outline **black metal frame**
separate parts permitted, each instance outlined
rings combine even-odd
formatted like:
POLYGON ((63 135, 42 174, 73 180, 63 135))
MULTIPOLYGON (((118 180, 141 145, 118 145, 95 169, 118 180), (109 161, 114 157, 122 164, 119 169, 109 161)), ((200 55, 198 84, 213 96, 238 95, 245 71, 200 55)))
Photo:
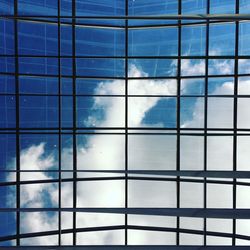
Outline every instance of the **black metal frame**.
MULTIPOLYGON (((16 181, 1 182, 0 186, 16 186, 16 208, 0 208, 0 212, 7 211, 16 212, 16 234, 0 238, 0 242, 10 240, 16 240, 17 250, 20 245, 20 239, 38 236, 58 235, 58 246, 61 246, 61 235, 67 233, 73 233, 73 246, 77 247, 77 233, 90 231, 115 230, 123 229, 125 233, 124 244, 129 249, 128 230, 143 230, 169 232, 176 232, 176 245, 180 246, 180 233, 203 235, 204 247, 208 236, 228 237, 232 239, 232 246, 236 246, 236 239, 250 240, 250 236, 237 234, 236 227, 236 218, 250 219, 250 210, 237 209, 236 199, 237 195, 237 186, 250 186, 249 182, 239 181, 238 179, 250 178, 250 172, 237 171, 237 136, 250 136, 250 128, 242 129, 237 127, 237 120, 238 98, 250 97, 250 95, 238 95, 238 77, 249 76, 250 74, 238 74, 239 59, 250 59, 250 55, 246 56, 239 55, 239 25, 241 21, 250 20, 250 15, 239 14, 239 0, 235 0, 236 13, 232 15, 210 15, 210 0, 207 0, 207 15, 182 15, 182 1, 178 0, 178 15, 146 16, 129 16, 128 0, 124 0, 125 8, 125 16, 76 16, 76 1, 72 0, 72 16, 62 16, 60 0, 58 0, 58 16, 24 16, 18 14, 18 1, 14 1, 14 15, 1 15, 0 19, 14 19, 14 26, 15 54, 0 55, 0 58, 9 57, 15 59, 15 72, 9 73, 0 72, 0 75, 10 75, 15 77, 15 93, 0 93, 0 96, 15 95, 16 107, 16 128, 0 128, 0 134, 16 134, 16 170, 7 172, 16 172, 16 181), (101 171, 77 170, 77 136, 81 134, 112 134, 125 135, 125 162, 124 171, 101 171), (129 170, 128 159, 128 138, 129 134, 144 135, 171 135, 176 136, 177 145, 176 152, 176 171, 136 171, 129 170), (59 155, 58 160, 59 166, 58 170, 48 170, 43 172, 56 172, 60 175, 57 179, 43 180, 20 181, 20 172, 30 172, 20 169, 20 138, 21 134, 47 134, 58 135, 59 155), (78 96, 95 97, 93 96, 121 97, 125 98, 125 125, 121 127, 77 127, 77 104, 76 100, 78 96), (172 128, 136 127, 130 127, 128 123, 128 103, 129 97, 173 97, 177 100, 176 117, 176 127, 172 128), (125 30, 125 52, 124 56, 76 56, 75 26, 85 27, 108 28, 115 28, 125 30), (178 31, 178 52, 176 56, 129 56, 129 30, 136 29, 165 28, 176 27, 178 31), (95 181, 99 180, 123 180, 125 184, 125 195, 124 208, 77 208, 77 181, 95 181), (146 180, 176 182, 177 200, 176 208, 129 208, 128 190, 129 180, 146 180), (57 55, 50 56, 44 55, 24 55, 18 53, 18 21, 49 23, 57 25, 58 29, 58 48, 57 55), (19 96, 54 96, 58 97, 58 127, 42 128, 20 128, 19 96), (20 185, 36 184, 34 183, 58 183, 59 197, 59 208, 20 208, 20 185), (214 136, 233 136, 233 171, 207 171, 207 137, 214 136), (234 23, 236 28, 235 35, 235 56, 219 56, 209 55, 209 26, 216 23, 234 23), (177 74, 173 76, 139 77, 132 77, 128 76, 129 66, 129 59, 177 59, 177 74), (91 59, 124 59, 124 77, 110 77, 77 75, 76 68, 76 58, 91 59), (204 171, 182 171, 180 164, 180 144, 181 136, 189 136, 191 135, 204 137, 204 157, 203 161, 204 171), (31 212, 34 211, 58 211, 58 230, 45 232, 20 234, 20 212, 31 212), (234 102, 233 128, 209 128, 207 124, 207 116, 208 98, 217 97, 232 98, 234 102), (129 80, 135 79, 177 79, 177 93, 173 95, 130 95, 128 91, 129 80), (92 79, 125 80, 125 91, 123 95, 102 95, 78 94, 76 88, 76 82, 78 78, 85 79, 92 79), (204 25, 206 29, 206 44, 204 56, 190 56, 182 55, 181 46, 182 26, 204 25), (182 128, 180 119, 181 97, 204 97, 204 128, 182 128), (120 213, 124 215, 124 225, 87 228, 76 228, 76 212, 120 213), (19 86, 19 76, 43 77, 42 76, 58 78, 58 94, 34 94, 20 93, 19 86), (207 209, 207 187, 208 183, 220 184, 233 186, 233 204, 232 209, 207 209), (32 74, 19 74, 19 58, 58 58, 58 74, 54 75, 32 74), (183 182, 204 184, 203 203, 204 209, 185 209, 180 206, 180 186, 183 182), (177 220, 176 228, 136 226, 128 224, 128 214, 176 216, 177 220), (230 95, 208 95, 208 79, 215 78, 234 77, 234 93, 230 95), (61 163, 62 135, 71 134, 73 138, 73 170, 62 170, 61 163), (209 75, 208 64, 210 59, 234 59, 234 73, 229 75, 209 75), (184 76, 181 73, 181 64, 183 59, 205 59, 205 75, 184 76), (202 77, 205 81, 205 91, 203 95, 181 95, 181 79, 194 79, 202 77), (207 231, 207 218, 229 218, 233 220, 232 234, 207 231), (62 127, 61 122, 62 96, 73 96, 73 127, 62 127), (61 25, 72 25, 72 56, 61 56, 61 25), (61 208, 61 185, 65 182, 73 182, 73 208, 61 208), (179 222, 181 216, 204 218, 204 230, 182 229, 179 222), (134 25, 129 26, 129 20, 176 20, 175 24, 134 25), (61 211, 73 212, 73 224, 72 229, 61 229, 61 211), (124 20, 124 26, 79 23, 78 20, 124 20), (67 58, 72 59, 72 76, 61 74, 61 58, 67 58), (61 77, 72 79, 73 89, 72 95, 61 93, 61 77), (78 172, 107 173, 115 173, 121 175, 113 177, 90 177, 82 178, 78 177, 78 172), (73 178, 62 178, 62 172, 73 172, 73 178), (182 20, 196 20, 196 22, 183 23, 182 20), (223 180, 219 178, 228 178, 231 180, 223 180)), ((172 250, 176 247, 167 246, 172 250)), ((120 246, 114 249, 124 248, 120 246)))

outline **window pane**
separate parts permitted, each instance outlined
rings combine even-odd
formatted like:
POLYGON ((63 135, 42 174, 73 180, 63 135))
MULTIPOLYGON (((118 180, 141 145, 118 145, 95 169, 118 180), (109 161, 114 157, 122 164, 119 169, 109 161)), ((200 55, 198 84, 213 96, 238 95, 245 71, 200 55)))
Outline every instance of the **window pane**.
POLYGON ((128 187, 129 191, 128 198, 129 196, 129 200, 128 202, 130 207, 176 207, 176 184, 173 182, 164 182, 156 181, 158 182, 151 181, 133 180, 129 180, 129 184, 128 187))
POLYGON ((177 28, 173 27, 171 28, 146 29, 139 29, 129 30, 129 55, 132 56, 172 56, 177 55, 178 44, 178 40, 177 35, 178 35, 177 28))
POLYGON ((57 55, 58 53, 58 48, 57 25, 55 25, 40 23, 25 22, 19 21, 18 24, 18 44, 19 54, 26 55, 57 55))
POLYGON ((16 107, 15 98, 16 97, 8 95, 10 96, 0 96, 0 127, 3 128, 12 128, 16 126, 16 107))
POLYGON ((35 2, 32 0, 18 0, 18 14, 21 15, 45 15, 43 16, 50 15, 57 15, 57 1, 38 0, 35 1, 35 2))
POLYGON ((125 50, 124 42, 125 38, 125 34, 124 30, 120 29, 115 29, 85 28, 80 26, 76 28, 76 55, 81 56, 124 56, 125 50))
POLYGON ((23 127, 37 128, 44 127, 58 127, 58 99, 57 97, 45 96, 24 96, 20 98, 20 126, 23 127))
MULTIPOLYGON (((15 51, 14 50, 14 22, 15 21, 11 20, 0 19, 0 38, 1 36, 0 43, 0 54, 5 55, 13 55, 15 51)), ((0 5, 2 4, 0 1, 0 5)))
POLYGON ((186 56, 193 55, 200 56, 205 55, 206 37, 206 26, 202 25, 204 26, 192 26, 182 27, 182 33, 181 40, 182 38, 181 47, 182 55, 186 56))
POLYGON ((236 3, 235 1, 221 0, 210 0, 210 13, 213 14, 233 14, 235 11, 235 7, 236 3))
POLYGON ((177 14, 178 12, 178 0, 171 0, 165 1, 157 0, 153 1, 149 0, 138 1, 130 0, 128 1, 129 9, 129 15, 149 15, 158 14, 156 15, 163 14, 177 14))
POLYGON ((235 24, 210 24, 209 43, 209 55, 234 55, 235 53, 235 24))
POLYGON ((142 169, 155 170, 159 169, 166 170, 176 169, 176 136, 166 135, 129 135, 128 140, 128 165, 130 169, 142 169))
POLYGON ((250 41, 250 34, 249 36, 250 28, 250 23, 248 22, 244 23, 240 23, 239 26, 239 55, 249 55, 250 53, 250 49, 248 45, 249 45, 250 41))

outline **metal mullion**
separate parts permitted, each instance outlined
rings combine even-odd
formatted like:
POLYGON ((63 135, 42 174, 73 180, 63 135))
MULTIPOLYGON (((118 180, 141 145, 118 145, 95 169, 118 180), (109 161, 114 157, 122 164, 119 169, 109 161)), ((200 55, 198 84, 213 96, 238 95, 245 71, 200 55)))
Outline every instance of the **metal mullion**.
MULTIPOLYGON (((183 14, 179 13, 178 15, 174 15, 170 14, 166 15, 144 15, 134 16, 136 15, 124 16, 120 15, 114 16, 109 15, 109 16, 102 15, 90 16, 75 15, 74 14, 73 19, 86 19, 107 20, 161 20, 208 20, 226 20, 230 21, 241 20, 250 20, 250 14, 208 14, 210 15, 202 14, 183 14)), ((19 18, 52 18, 56 19, 59 17, 56 15, 21 15, 17 16, 9 15, 0 15, 0 18, 10 18, 14 19, 19 18)), ((70 19, 73 17, 69 16, 65 16, 61 15, 60 18, 66 19, 70 19)))
MULTIPOLYGON (((62 137, 61 132, 61 76, 60 78, 61 72, 61 61, 60 57, 61 53, 61 30, 60 7, 61 9, 60 1, 62 0, 57 0, 58 2, 57 9, 58 7, 58 27, 57 25, 58 31, 57 37, 58 41, 58 73, 59 77, 58 78, 58 121, 59 125, 58 144, 58 165, 59 171, 58 176, 59 174, 58 187, 58 205, 60 209, 61 207, 61 182, 62 184, 61 174, 61 135, 62 137)), ((62 225, 61 216, 61 211, 59 211, 58 214, 58 244, 60 247, 61 243, 61 223, 62 225)))
MULTIPOLYGON (((75 76, 76 79, 92 79, 111 80, 125 80, 125 77, 116 77, 96 76, 75 76)), ((162 76, 160 77, 129 77, 126 79, 131 80, 148 80, 152 79, 156 80, 165 79, 175 79, 179 77, 173 76, 162 76)), ((24 73, 18 75, 21 77, 23 76, 36 77, 59 77, 59 75, 55 75, 35 74, 22 74, 24 73)), ((218 78, 233 77, 236 75, 232 74, 227 74, 229 75, 209 75, 209 78, 218 78)), ((192 76, 181 76, 181 79, 189 79, 204 78, 204 75, 196 75, 192 76)), ((0 72, 0 75, 6 75, 15 76, 15 73, 6 73, 0 72)), ((250 74, 238 74, 238 77, 249 77, 250 75, 250 74)), ((66 75, 61 75, 61 77, 66 78, 72 78, 72 76, 66 75)))
MULTIPOLYGON (((176 182, 177 177, 155 177, 139 176, 133 175, 135 176, 128 176, 128 180, 142 180, 155 181, 159 181, 176 182)), ((116 180, 125 180, 125 176, 121 176, 115 177, 89 177, 77 178, 77 181, 97 181, 116 180)), ((45 179, 43 180, 36 180, 24 181, 20 181, 20 185, 32 184, 43 183, 41 184, 50 183, 58 183, 60 179, 45 179)), ((181 177, 179 182, 190 183, 204 183, 204 180, 200 179, 190 178, 186 179, 185 177, 181 177)), ((209 180, 206 180, 207 183, 216 184, 233 185, 234 183, 235 182, 231 181, 209 180)), ((10 186, 15 185, 18 183, 16 181, 12 181, 10 182, 2 182, 1 181, 0 186, 10 186)), ((250 186, 250 183, 246 182, 237 181, 236 184, 240 186, 250 186)), ((74 178, 63 178, 62 177, 61 182, 72 182, 74 178)), ((65 171, 57 171, 62 173, 65 171)))
MULTIPOLYGON (((74 171, 73 178, 74 179, 73 184, 73 208, 76 208, 77 204, 77 171, 76 173, 77 167, 77 152, 76 133, 76 126, 77 128, 76 119, 77 117, 76 112, 76 58, 75 60, 76 53, 76 49, 75 28, 75 24, 76 6, 75 0, 72 0, 72 58, 73 86, 73 167, 74 171)), ((76 212, 73 212, 73 244, 75 247, 76 243, 76 212)))
MULTIPOLYGON (((238 57, 237 59, 239 52, 239 23, 237 20, 235 23, 235 56, 234 75, 235 73, 234 82, 234 103, 233 126, 234 130, 233 141, 233 170, 237 172, 237 117, 238 111, 237 113, 238 105, 238 101, 237 97, 238 93, 238 57)), ((237 206, 236 202, 237 194, 237 179, 233 178, 233 207, 235 210, 237 206)), ((233 223, 232 234, 233 235, 232 240, 232 245, 235 246, 236 244, 236 221, 237 220, 233 219, 233 223)), ((239 12, 239 0, 235 0, 235 6, 236 14, 240 13, 239 12)))
MULTIPOLYGON (((180 169, 180 111, 181 105, 180 107, 181 82, 181 39, 182 41, 181 34, 181 20, 178 20, 178 51, 177 72, 177 96, 178 94, 177 101, 177 111, 176 115, 177 135, 176 140, 177 138, 176 145, 176 170, 179 171, 180 169)), ((176 185, 176 202, 177 200, 176 207, 180 209, 180 178, 181 177, 177 176, 176 185)), ((176 219, 176 226, 177 230, 176 235, 176 245, 179 246, 180 242, 180 231, 179 233, 180 225, 180 219, 178 216, 176 219)), ((178 15, 181 15, 182 11, 182 0, 178 0, 178 15)))
MULTIPOLYGON (((208 21, 207 20, 206 27, 206 38, 205 65, 205 84, 204 103, 204 160, 203 162, 204 166, 204 171, 207 171, 207 126, 208 114, 207 110, 208 106, 208 73, 209 65, 208 67, 209 59, 208 61, 209 55, 209 28, 210 26, 208 21)), ((205 210, 207 207, 207 178, 204 178, 204 182, 203 199, 203 204, 205 210)), ((204 232, 203 237, 203 245, 206 246, 207 244, 207 220, 205 217, 203 220, 204 225, 203 232, 204 232)), ((207 0, 207 14, 211 13, 210 12, 210 0, 207 0)))
MULTIPOLYGON (((246 55, 240 55, 236 56, 228 55, 210 55, 206 56, 198 55, 185 55, 179 56, 174 55, 154 56, 126 56, 96 56, 85 56, 77 55, 79 56, 75 56, 75 58, 84 59, 135 59, 171 59, 169 60, 176 59, 206 59, 207 57, 210 59, 236 59, 234 58, 241 59, 250 59, 250 56, 246 55)), ((40 54, 35 55, 21 54, 23 55, 18 55, 20 59, 21 58, 59 58, 72 58, 72 56, 66 55, 38 55, 40 54)), ((15 55, 11 54, 0 54, 0 57, 15 57, 15 55)))
MULTIPOLYGON (((129 44, 128 33, 128 21, 126 18, 125 23, 125 171, 129 170, 128 169, 128 48, 129 44)), ((129 174, 125 173, 125 208, 128 208, 128 175, 129 174)), ((125 214, 125 240, 124 242, 127 247, 128 244, 128 216, 129 215, 125 214)), ((128 6, 128 0, 125 0, 125 14, 127 17, 129 13, 127 12, 129 11, 128 6)))
MULTIPOLYGON (((20 136, 19 131, 20 133, 19 122, 19 73, 19 69, 18 48, 18 19, 14 19, 14 28, 15 48, 15 88, 16 116, 16 171, 17 169, 16 176, 16 209, 20 208, 20 171, 19 173, 20 167, 20 136)), ((20 212, 16 211, 16 234, 17 236, 16 241, 16 245, 20 247, 20 212)), ((18 1, 15 1, 14 6, 14 14, 16 18, 18 15, 18 1)))

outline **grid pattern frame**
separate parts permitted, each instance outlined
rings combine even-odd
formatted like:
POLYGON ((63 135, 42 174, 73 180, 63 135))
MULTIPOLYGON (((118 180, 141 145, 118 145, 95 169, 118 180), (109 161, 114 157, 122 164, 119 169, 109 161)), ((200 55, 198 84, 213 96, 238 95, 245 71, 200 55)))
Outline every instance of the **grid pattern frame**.
MULTIPOLYGON (((242 122, 242 103, 250 97, 243 85, 249 74, 244 68, 250 58, 244 41, 248 20, 246 16, 237 19, 237 14, 244 13, 244 1, 235 0, 231 17, 210 16, 214 7, 212 0, 203 1, 203 7, 198 6, 197 15, 201 11, 204 16, 185 16, 189 11, 183 1, 171 1, 176 7, 174 15, 158 16, 156 12, 148 16, 133 15, 131 9, 136 10, 132 1, 118 1, 113 9, 118 11, 107 15, 82 13, 78 9, 82 2, 57 0, 52 8, 54 11, 34 15, 23 12, 28 1, 0 1, 5 10, 11 5, 9 12, 1 15, 1 35, 6 43, 1 44, 0 67, 0 76, 3 87, 0 93, 2 114, 0 132, 1 136, 1 188, 9 188, 7 197, 15 197, 14 205, 2 202, 0 213, 15 214, 14 225, 14 234, 1 235, 0 240, 3 244, 25 245, 21 239, 57 235, 56 245, 62 246, 62 235, 72 234, 71 245, 78 245, 78 234, 86 232, 111 231, 121 231, 121 245, 131 245, 130 238, 134 231, 168 232, 173 233, 174 245, 186 245, 182 238, 183 234, 202 236, 201 245, 216 245, 216 241, 210 241, 213 237, 230 239, 225 244, 233 246, 249 241, 250 236, 237 229, 237 223, 247 223, 249 218, 249 206, 238 199, 241 187, 249 188, 249 170, 238 161, 241 156, 247 162, 247 157, 241 155, 239 148, 246 146, 249 135, 249 122, 242 122), (85 189, 79 183, 96 182, 119 181, 123 194, 120 203, 98 203, 92 207, 80 202, 79 190, 85 189), (100 153, 89 157, 100 157, 100 167, 93 166, 81 156, 80 146, 91 140, 92 136, 101 137, 107 148, 112 147, 107 143, 114 143, 113 138, 121 143, 122 158, 113 164, 100 154, 110 152, 100 147, 100 153), (57 213, 57 227, 41 232, 23 232, 22 215, 36 212, 57 213), (25 186, 52 184, 56 185, 57 203, 51 205, 49 200, 41 207, 24 202, 25 186), (138 159, 137 137, 143 137, 146 144, 150 145, 155 138, 163 138, 169 141, 172 147, 155 155, 150 163, 156 166, 151 168, 142 160, 138 159), (78 227, 79 213, 106 213, 122 215, 123 224, 105 225, 86 227, 78 227), (155 122, 145 120, 143 114, 134 113, 143 116, 140 123, 133 119, 133 109, 143 98, 152 103, 160 99, 167 100, 151 116, 155 122), (141 186, 133 193, 138 182, 144 182, 151 187, 160 183, 174 184, 163 188, 159 186, 160 192, 167 192, 168 200, 164 200, 162 193, 157 201, 150 201, 153 205, 143 200, 136 202, 146 186, 141 186), (133 214, 144 216, 156 215, 175 218, 175 227, 144 225, 130 223, 133 214), (56 154, 56 163, 47 162, 48 168, 33 169, 25 166, 30 161, 25 160, 25 151, 38 155, 38 160, 49 159, 51 152, 56 154), (122 108, 121 115, 114 114, 123 119, 111 123, 99 122, 104 116, 107 100, 122 108), (91 30, 112 30, 110 42, 102 46, 97 40, 84 43, 84 38, 94 37, 91 30), (191 111, 185 107, 191 105, 194 109, 194 101, 201 104, 196 112, 201 112, 203 118, 190 125, 183 126, 186 113, 191 111), (196 151, 192 151, 192 157, 197 157, 198 167, 185 167, 184 147, 194 147, 195 138, 199 138, 196 151), (172 92, 150 89, 151 93, 141 90, 139 84, 154 83, 168 81, 168 85, 174 86, 172 92), (35 32, 40 24, 45 43, 41 45, 35 39, 27 46, 30 31, 35 32), (166 168, 157 168, 157 159, 165 153, 174 158, 166 168), (219 161, 221 157, 210 145, 220 144, 221 148, 229 147, 226 162, 219 161), (64 183, 71 183, 70 206, 63 206, 64 183), (202 219, 197 229, 182 224, 186 217, 202 219), (229 193, 230 197, 226 204, 214 201, 216 188, 225 196, 229 193), (70 168, 65 167, 63 152, 64 144, 70 145, 70 168), (230 230, 215 231, 212 219, 216 225, 222 219, 227 220, 230 230), (218 81, 225 79, 234 83, 226 85, 225 92, 217 91, 214 81, 218 81), (62 226, 65 212, 72 214, 72 227, 66 229, 62 226), (201 89, 193 89, 188 93, 183 90, 189 81, 197 81, 201 89), (148 38, 155 40, 148 45, 139 40, 140 33, 150 31, 148 38), (162 52, 153 50, 159 30, 163 30, 162 40, 159 45, 162 52), (174 38, 168 45, 173 47, 173 54, 164 47, 167 32, 174 38), (194 190, 201 190, 199 202, 190 207, 194 190), (47 179, 32 179, 28 173, 48 173, 47 179), (138 68, 132 68, 139 61, 149 73, 138 73, 138 68), (220 27, 225 25, 229 35, 219 37, 220 27), (229 110, 220 110, 218 105, 225 101, 229 110), (214 47, 214 43, 221 44, 222 52, 218 53, 214 47), (110 91, 105 88, 105 81, 108 88, 114 85, 120 88, 110 91), (225 122, 222 117, 225 112, 231 113, 225 122), (11 166, 5 162, 10 158, 15 159, 11 166), (90 30, 85 35, 81 36, 82 29, 90 30), (193 33, 195 38, 192 42, 188 40, 193 33), (185 141, 185 138, 193 138, 194 142, 185 141), (145 54, 145 50, 140 50, 144 45, 149 54, 145 54), (225 44, 225 39, 231 41, 230 45, 225 44), (185 189, 185 184, 195 185, 193 189, 188 185, 185 189), (163 125, 158 127, 157 123, 162 121, 163 125), (87 122, 80 121, 88 116, 87 122), (217 163, 226 166, 213 166, 217 163), (220 190, 221 186, 230 188, 220 190), (93 106, 94 97, 97 107, 93 106), (46 81, 45 86, 39 85, 46 81), (104 107, 98 106, 99 101, 104 107), (218 113, 215 120, 211 119, 218 113), (91 116, 93 111, 96 117, 91 116), (133 84, 138 87, 133 89, 133 84)), ((155 152, 153 148, 145 149, 144 153, 155 152)), ((110 189, 116 189, 115 184, 111 184, 110 189)), ((102 38, 109 37, 108 31, 102 38)), ((90 10, 95 12, 95 6, 90 10)))

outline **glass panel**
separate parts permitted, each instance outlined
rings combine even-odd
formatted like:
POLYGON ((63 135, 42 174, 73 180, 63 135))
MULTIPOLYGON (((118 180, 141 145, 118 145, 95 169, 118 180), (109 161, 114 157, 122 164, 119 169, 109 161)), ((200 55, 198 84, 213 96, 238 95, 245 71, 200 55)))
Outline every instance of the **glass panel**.
POLYGON ((15 71, 15 61, 13 57, 0 57, 0 73, 14 73, 15 71))
POLYGON ((220 78, 208 78, 208 94, 211 95, 233 95, 234 93, 234 78, 229 78, 224 77, 220 78))
MULTIPOLYGON (((14 22, 15 21, 11 20, 0 19, 0 38, 1 36, 0 43, 0 54, 3 55, 12 55, 15 53, 14 48, 14 22)), ((2 4, 0 0, 0 5, 2 4)), ((1 13, 1 8, 0 11, 1 13)))
POLYGON ((207 4, 207 0, 182 0, 182 13, 185 14, 189 13, 196 14, 205 14, 207 10, 206 11, 207 4))
POLYGON ((240 186, 240 185, 236 187, 237 189, 236 203, 236 207, 242 209, 249 209, 250 207, 250 200, 248 196, 248 195, 250 191, 250 187, 248 186, 240 186))
POLYGON ((176 207, 176 183, 172 182, 160 181, 155 181, 129 180, 128 189, 128 195, 129 199, 128 203, 130 207, 176 207))
POLYGON ((3 128, 12 128, 16 126, 16 107, 15 96, 8 95, 10 96, 0 96, 0 127, 3 128))
POLYGON ((130 68, 128 73, 129 77, 136 77, 134 78, 143 77, 161 77, 176 76, 177 70, 177 62, 176 60, 164 59, 129 59, 129 64, 130 68))
POLYGON ((152 0, 148 0, 138 1, 130 0, 128 1, 129 11, 129 15, 151 15, 170 14, 177 14, 178 12, 178 0, 170 0, 166 1, 158 0, 150 1, 152 0))
POLYGON ((216 245, 221 246, 219 245, 226 246, 232 246, 232 239, 230 238, 220 237, 210 236, 206 236, 206 239, 207 245, 211 245, 212 246, 216 245))
POLYGON ((80 127, 125 127, 125 98, 117 97, 77 97, 77 126, 80 127))
POLYGON ((237 169, 238 171, 242 170, 243 171, 249 171, 249 168, 248 163, 250 160, 249 147, 250 149, 250 137, 248 136, 238 136, 237 139, 237 169))
POLYGON ((181 40, 182 38, 181 45, 181 49, 182 55, 187 56, 201 56, 205 55, 206 37, 206 26, 202 25, 204 26, 190 26, 182 27, 182 33, 181 40))
MULTIPOLYGON (((20 215, 20 233, 22 234, 29 233, 42 232, 49 231, 58 230, 58 213, 56 212, 21 212, 20 215)), ((33 245, 34 244, 42 245, 48 241, 43 241, 42 237, 32 237, 32 240, 29 238, 24 239, 23 244, 24 245, 29 245, 29 241, 31 241, 33 245)))
POLYGON ((233 168, 233 140, 232 136, 209 136, 207 139, 207 169, 210 170, 232 170, 233 168))
MULTIPOLYGON (((20 169, 27 170, 41 170, 45 171, 51 169, 49 170, 55 169, 54 170, 58 169, 58 136, 54 134, 55 135, 47 134, 30 134, 28 135, 20 135, 20 169)), ((52 177, 56 173, 43 172, 39 173, 39 171, 35 176, 39 179, 47 179, 52 177)), ((34 172, 29 174, 27 171, 24 176, 30 179, 34 176, 34 172)))
POLYGON ((181 127, 188 128, 200 128, 204 127, 204 98, 188 97, 182 97, 180 101, 180 119, 181 127))
POLYGON ((0 0, 0 14, 3 15, 13 15, 14 13, 14 0, 0 0))
POLYGON ((25 94, 58 94, 58 80, 57 78, 37 77, 28 77, 23 76, 19 77, 19 89, 20 93, 25 94))
POLYGON ((211 97, 209 98, 208 99, 208 108, 207 112, 208 127, 211 128, 232 128, 233 126, 234 102, 233 98, 219 98, 211 97))
POLYGON ((58 127, 58 97, 48 96, 23 96, 21 97, 20 98, 20 126, 23 127, 38 128, 43 127, 41 128, 48 127, 46 128, 53 127, 58 127))
POLYGON ((57 7, 57 1, 43 0, 36 0, 35 2, 32 0, 18 0, 18 14, 21 15, 45 15, 43 16, 50 15, 54 15, 56 16, 58 12, 57 7))
POLYGON ((240 13, 249 13, 250 9, 250 4, 248 0, 239 0, 240 6, 240 13))
POLYGON ((178 35, 177 28, 173 27, 169 27, 171 28, 139 29, 129 30, 129 52, 128 52, 130 56, 172 56, 177 55, 178 45, 178 35))
POLYGON ((162 232, 138 230, 128 230, 128 240, 129 244, 134 245, 149 245, 147 246, 154 245, 175 245, 176 243, 176 233, 168 232, 162 232))
POLYGON ((209 41, 209 55, 234 55, 235 53, 235 24, 210 24, 209 41))
POLYGON ((128 100, 128 123, 129 127, 157 127, 176 128, 176 98, 170 98, 147 97, 130 97, 128 100))
MULTIPOLYGON (((58 183, 54 183, 50 184, 51 183, 48 183, 44 184, 30 184, 20 185, 20 206, 22 207, 41 208, 45 208, 58 207, 58 183)), ((31 174, 33 173, 28 173, 31 174)))
POLYGON ((103 80, 85 79, 76 79, 76 90, 77 94, 90 95, 124 95, 125 93, 125 81, 123 80, 113 80, 115 81, 107 80, 103 80))
POLYGON ((181 75, 184 76, 192 76, 201 75, 205 75, 205 61, 201 59, 184 59, 182 60, 181 61, 181 75))
POLYGON ((79 25, 76 29, 76 55, 79 56, 124 56, 125 50, 124 40, 125 38, 125 34, 124 30, 120 29, 116 29, 84 28, 79 25))
MULTIPOLYGON (((15 208, 16 206, 16 186, 12 185, 8 185, 10 186, 0 186, 0 196, 1 200, 0 204, 0 208, 15 208)), ((10 174, 11 175, 10 173, 8 178, 10 178, 10 174)), ((1 228, 0 231, 1 233, 1 228)), ((10 181, 9 179, 8 181, 10 181)))
POLYGON ((125 5, 123 0, 117 0, 113 1, 107 0, 98 0, 100 1, 90 0, 84 1, 80 0, 76 0, 76 15, 83 16, 97 15, 102 15, 106 16, 111 15, 124 15, 125 9, 125 5))
POLYGON ((212 184, 207 183, 207 207, 210 208, 233 208, 233 189, 232 185, 212 184))
POLYGON ((250 69, 249 71, 250 67, 250 60, 248 59, 239 59, 238 62, 238 74, 250 74, 250 69))
POLYGON ((16 136, 11 134, 1 134, 0 137, 0 149, 1 147, 0 154, 0 169, 3 170, 14 170, 16 167, 16 163, 15 159, 16 153, 16 136))
POLYGON ((203 190, 204 187, 203 184, 199 183, 189 183, 181 182, 180 185, 180 207, 185 208, 202 208, 204 203, 203 201, 204 197, 203 190))
POLYGON ((124 60, 116 59, 87 59, 77 58, 76 61, 76 74, 79 76, 87 76, 106 77, 124 77, 124 60))
POLYGON ((64 56, 71 56, 72 54, 72 47, 73 49, 72 42, 72 26, 68 25, 62 25, 61 23, 60 30, 60 54, 64 56))
POLYGON ((208 74, 211 75, 229 75, 234 74, 234 60, 229 60, 231 59, 226 60, 222 59, 210 59, 208 63, 209 68, 208 69, 208 74))
POLYGON ((114 231, 101 231, 89 232, 77 233, 76 236, 77 245, 120 245, 124 244, 124 234, 125 236, 124 230, 116 230, 114 231))
POLYGON ((181 95, 204 95, 205 87, 205 80, 202 78, 195 78, 193 79, 181 79, 181 95))
POLYGON ((235 1, 221 0, 210 0, 210 13, 213 14, 231 14, 235 13, 235 7, 236 3, 235 1))
POLYGON ((78 141, 77 146, 77 165, 78 169, 94 169, 98 170, 113 169, 124 169, 125 165, 125 135, 113 135, 97 134, 95 135, 79 135, 77 138, 78 141))
POLYGON ((85 181, 81 182, 77 181, 77 207, 124 207, 124 199, 125 201, 124 194, 124 181, 117 180, 113 180, 111 181, 95 181, 87 182, 85 181))
POLYGON ((239 77, 238 80, 238 95, 250 95, 250 78, 248 77, 239 77))
POLYGON ((69 127, 69 128, 73 127, 73 98, 70 96, 62 96, 61 99, 61 126, 64 127, 69 127))
POLYGON ((181 170, 203 170, 204 168, 203 163, 204 165, 204 141, 203 137, 193 136, 181 136, 180 139, 180 166, 181 170))
POLYGON ((172 95, 176 95, 177 93, 177 81, 173 79, 167 79, 165 80, 129 80, 128 83, 128 89, 129 95, 148 95, 152 96, 157 95, 165 95, 167 96, 172 95))
POLYGON ((238 128, 250 128, 250 116, 249 111, 250 99, 248 98, 239 98, 238 101, 238 109, 237 120, 237 124, 238 128))
POLYGON ((9 235, 15 235, 16 233, 16 213, 14 212, 0 212, 0 219, 1 223, 0 234, 1 237, 9 235))
POLYGON ((0 75, 0 91, 1 95, 2 93, 6 94, 6 93, 10 94, 14 94, 15 92, 15 77, 13 76, 4 75, 0 75))
POLYGON ((19 54, 26 55, 44 55, 42 56, 49 55, 47 56, 53 55, 57 55, 58 53, 58 47, 57 26, 55 25, 41 23, 23 22, 19 21, 18 24, 18 44, 19 54))
POLYGON ((250 53, 250 49, 248 45, 249 45, 250 41, 250 34, 249 36, 250 30, 250 23, 248 22, 244 23, 240 23, 239 26, 239 55, 249 55, 250 53))
POLYGON ((228 219, 212 218, 207 218, 207 229, 208 231, 219 232, 228 233, 232 233, 233 225, 233 220, 228 219))
POLYGON ((166 170, 176 169, 176 136, 168 135, 129 135, 128 140, 128 165, 129 169, 142 169, 155 170, 159 169, 166 170))
POLYGON ((22 74, 28 74, 33 75, 31 74, 50 75, 57 75, 58 73, 58 59, 54 58, 30 58, 26 57, 24 58, 19 58, 19 73, 22 74))

